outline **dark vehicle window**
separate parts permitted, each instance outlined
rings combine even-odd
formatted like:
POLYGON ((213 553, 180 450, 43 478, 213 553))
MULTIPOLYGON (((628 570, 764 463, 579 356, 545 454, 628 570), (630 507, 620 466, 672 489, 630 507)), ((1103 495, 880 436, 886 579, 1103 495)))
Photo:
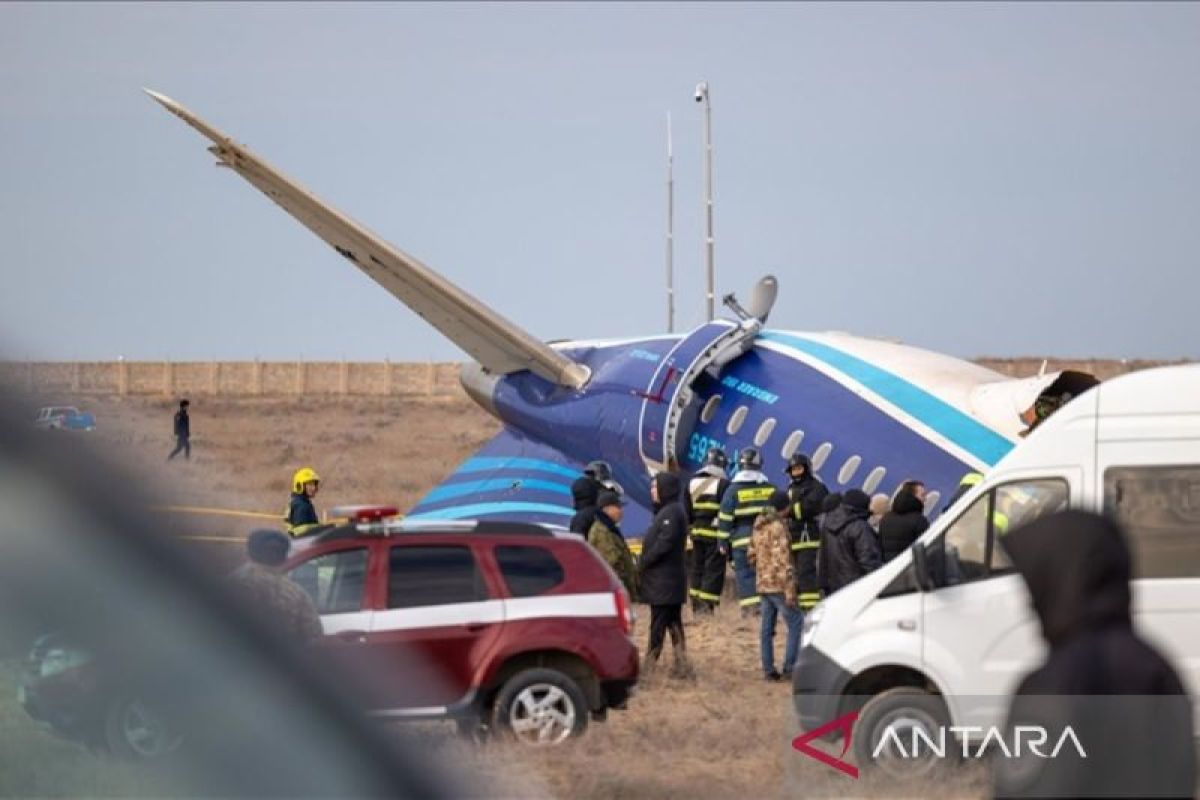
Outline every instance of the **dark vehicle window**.
POLYGON ((1104 478, 1104 509, 1126 532, 1133 554, 1135 578, 1154 578, 1200 577, 1200 465, 1183 466, 1113 467, 1106 470, 1104 478))
POLYGON ((290 577, 304 589, 312 598, 320 614, 332 614, 354 612, 361 610, 365 586, 368 554, 364 547, 325 554, 304 562, 291 571, 290 577))
POLYGON ((470 548, 463 546, 414 546, 403 545, 391 547, 389 560, 388 608, 403 608, 473 602, 487 599, 488 594, 470 548))
POLYGON ((948 527, 944 535, 930 545, 929 558, 931 570, 939 586, 953 586, 1012 572, 1012 566, 1003 548, 996 546, 1009 531, 1067 507, 1069 494, 1066 482, 1059 479, 1040 479, 1004 484, 981 496, 948 527))
POLYGON ((564 570, 554 555, 544 548, 535 546, 497 546, 495 550, 495 555, 509 592, 513 597, 527 597, 541 594, 560 584, 564 579, 564 570))

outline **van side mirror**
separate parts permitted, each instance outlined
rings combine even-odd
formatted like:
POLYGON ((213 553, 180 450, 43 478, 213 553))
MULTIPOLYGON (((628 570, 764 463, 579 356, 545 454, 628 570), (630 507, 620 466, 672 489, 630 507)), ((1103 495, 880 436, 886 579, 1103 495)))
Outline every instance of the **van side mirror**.
POLYGON ((922 543, 916 542, 911 546, 912 560, 912 565, 915 583, 920 591, 925 592, 933 591, 936 587, 929 566, 927 549, 922 543))

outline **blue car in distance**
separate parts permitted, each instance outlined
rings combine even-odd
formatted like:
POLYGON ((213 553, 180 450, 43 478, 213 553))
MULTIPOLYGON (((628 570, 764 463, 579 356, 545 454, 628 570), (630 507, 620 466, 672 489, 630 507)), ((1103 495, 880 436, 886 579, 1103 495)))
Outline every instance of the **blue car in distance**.
POLYGON ((37 428, 45 430, 79 430, 90 431, 95 429, 95 417, 89 413, 81 412, 78 408, 70 406, 48 406, 40 409, 34 423, 37 428))

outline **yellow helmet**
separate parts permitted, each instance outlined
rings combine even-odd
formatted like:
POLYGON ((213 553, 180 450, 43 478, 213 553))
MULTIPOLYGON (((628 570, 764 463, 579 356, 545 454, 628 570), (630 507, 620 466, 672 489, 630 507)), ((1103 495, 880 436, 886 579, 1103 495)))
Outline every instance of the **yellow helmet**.
POLYGON ((293 493, 300 494, 304 492, 304 485, 308 482, 319 482, 321 478, 312 467, 303 467, 295 472, 293 476, 293 493))

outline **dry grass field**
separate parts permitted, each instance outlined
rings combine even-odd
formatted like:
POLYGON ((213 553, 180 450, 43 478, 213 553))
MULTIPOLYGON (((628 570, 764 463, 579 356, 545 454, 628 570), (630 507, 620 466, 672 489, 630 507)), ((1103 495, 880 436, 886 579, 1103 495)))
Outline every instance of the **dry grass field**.
MULTIPOLYGON (((759 671, 757 624, 739 620, 731 607, 712 619, 686 621, 696 681, 677 681, 660 674, 645 681, 625 712, 615 712, 585 737, 547 753, 496 743, 481 747, 443 737, 433 737, 444 759, 479 778, 480 786, 492 795, 588 798, 744 798, 802 796, 982 796, 988 785, 980 774, 963 770, 948 779, 916 786, 854 782, 793 752, 789 744, 795 733, 788 684, 764 682, 759 671)), ((48 402, 72 401, 97 415, 98 430, 85 436, 114 459, 129 463, 158 484, 172 503, 283 513, 291 471, 304 464, 315 466, 324 478, 319 507, 358 502, 395 502, 405 509, 499 430, 497 424, 464 397, 304 399, 286 398, 193 398, 193 452, 191 461, 164 462, 173 444, 171 425, 174 403, 164 398, 88 396, 44 398, 48 402)), ((204 517, 205 529, 215 534, 243 534, 256 522, 204 517)), ((646 612, 642 608, 638 636, 644 637, 646 612)), ((237 547, 225 546, 229 559, 238 556, 237 547)))

